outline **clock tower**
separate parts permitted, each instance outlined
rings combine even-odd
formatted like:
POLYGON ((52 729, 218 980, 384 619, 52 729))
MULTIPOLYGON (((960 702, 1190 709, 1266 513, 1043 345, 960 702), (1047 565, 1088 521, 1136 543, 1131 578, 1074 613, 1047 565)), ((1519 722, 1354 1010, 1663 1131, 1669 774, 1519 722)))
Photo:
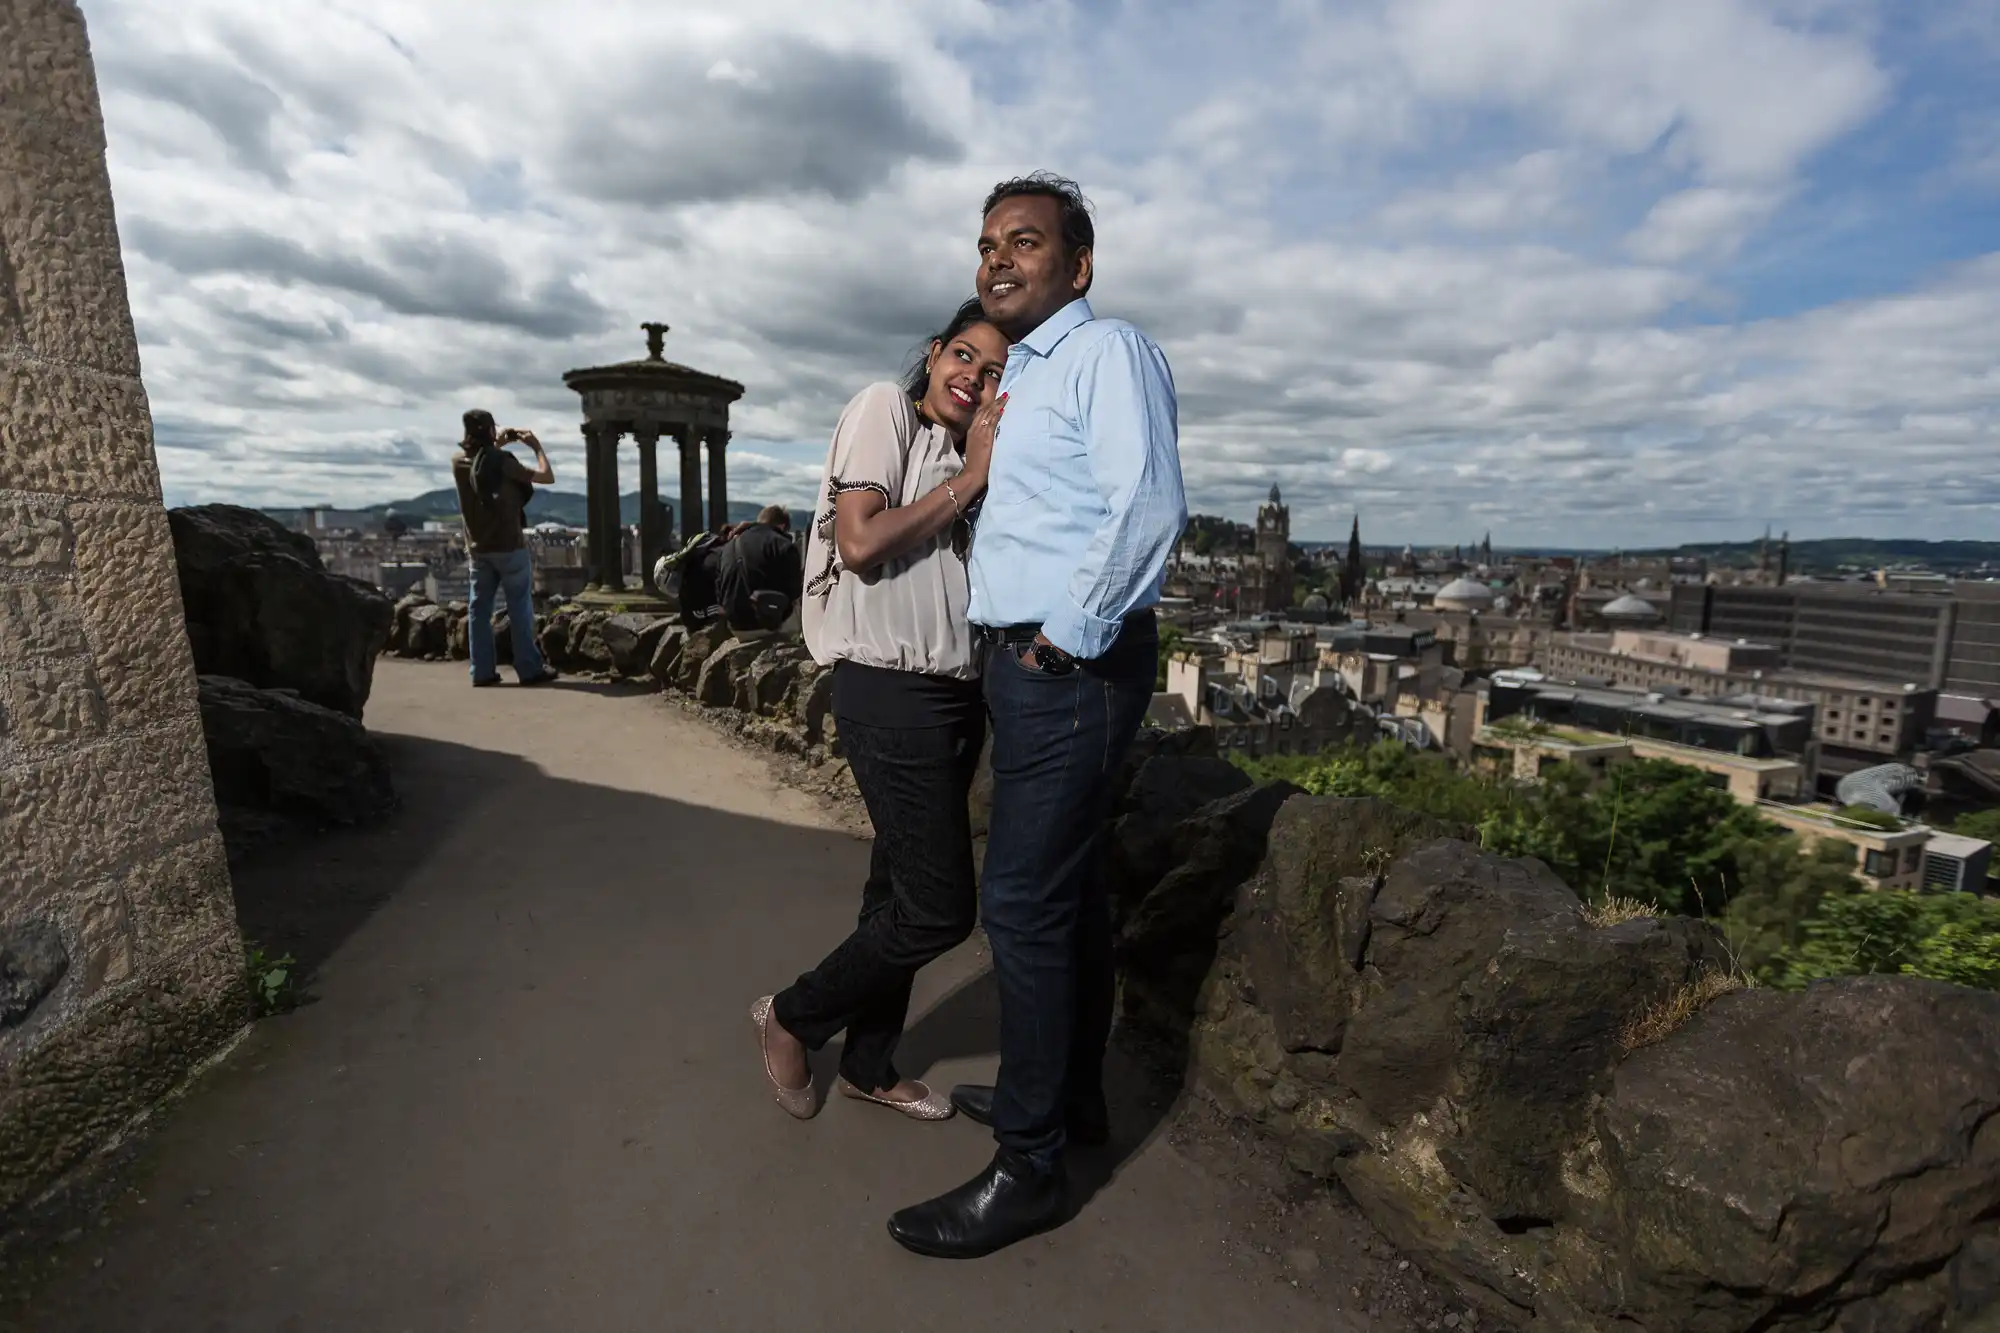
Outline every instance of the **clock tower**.
POLYGON ((1289 510, 1282 500, 1279 486, 1274 484, 1270 490, 1268 502, 1258 508, 1256 519, 1255 549, 1264 567, 1264 611, 1287 611, 1293 600, 1293 567, 1289 552, 1289 510))

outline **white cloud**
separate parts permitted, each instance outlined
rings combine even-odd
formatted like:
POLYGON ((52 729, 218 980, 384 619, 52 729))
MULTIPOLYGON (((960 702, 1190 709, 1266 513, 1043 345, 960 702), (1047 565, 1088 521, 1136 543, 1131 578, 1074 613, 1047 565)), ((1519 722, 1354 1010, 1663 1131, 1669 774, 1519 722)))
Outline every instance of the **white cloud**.
POLYGON ((1707 180, 1780 180, 1881 105, 1888 81, 1858 36, 1781 23, 1769 7, 1744 0, 1683 0, 1667 6, 1646 0, 1520 0, 1501 6, 1481 0, 1409 0, 1390 9, 1398 47, 1421 91, 1458 101, 1504 105, 1553 125, 1568 135, 1622 154, 1638 154, 1663 141, 1707 180))
POLYGON ((1675 263, 1699 254, 1731 254, 1778 210, 1784 199, 1781 191, 1769 188, 1704 186, 1688 188, 1661 199, 1649 212, 1642 225, 1627 239, 1628 248, 1640 259, 1656 263, 1675 263))
POLYGON ((1220 0, 1162 10, 1022 3, 714 0, 584 7, 358 0, 340 8, 86 0, 103 86, 120 223, 167 486, 177 498, 362 501, 436 487, 462 409, 477 402, 541 429, 569 486, 583 471, 566 368, 638 354, 641 319, 670 321, 669 356, 744 381, 729 472, 738 497, 806 503, 838 408, 866 382, 888 376, 971 287, 977 203, 996 178, 1047 165, 1079 176, 1099 208, 1098 303, 1160 337, 1181 393, 1184 462, 1195 507, 1245 516, 1276 480, 1304 534, 1341 537, 1358 508, 1366 535, 1452 538, 1475 521, 1501 541, 1623 544, 1759 529, 1766 518, 1911 531, 1992 531, 2000 501, 1991 459, 2000 404, 1989 342, 2000 313, 2000 258, 1973 262, 1896 290, 1742 323, 1718 318, 1740 300, 1716 265, 1809 203, 1818 155, 1886 105, 1867 3, 1577 0, 1280 3, 1253 24, 1220 0))
POLYGON ((1575 178, 1579 170, 1576 153, 1545 148, 1527 154, 1495 171, 1466 172, 1444 189, 1415 189, 1390 202, 1381 212, 1382 225, 1392 230, 1417 229, 1437 225, 1473 232, 1522 231, 1563 220, 1574 211, 1575 178))

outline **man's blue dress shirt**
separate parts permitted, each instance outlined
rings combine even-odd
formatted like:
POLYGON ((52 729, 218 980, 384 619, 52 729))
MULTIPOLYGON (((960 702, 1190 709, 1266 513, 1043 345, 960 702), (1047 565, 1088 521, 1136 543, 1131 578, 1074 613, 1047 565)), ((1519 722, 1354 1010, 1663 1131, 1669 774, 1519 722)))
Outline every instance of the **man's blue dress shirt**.
POLYGON ((1079 297, 1011 347, 1000 387, 1007 397, 970 557, 970 620, 988 626, 1040 624, 1045 637, 1058 648, 1085 660, 1103 655, 1115 641, 1125 615, 1157 604, 1169 555, 1187 520, 1178 452, 1175 390, 1165 356, 1149 338, 1122 320, 1095 318, 1087 301, 1079 297))

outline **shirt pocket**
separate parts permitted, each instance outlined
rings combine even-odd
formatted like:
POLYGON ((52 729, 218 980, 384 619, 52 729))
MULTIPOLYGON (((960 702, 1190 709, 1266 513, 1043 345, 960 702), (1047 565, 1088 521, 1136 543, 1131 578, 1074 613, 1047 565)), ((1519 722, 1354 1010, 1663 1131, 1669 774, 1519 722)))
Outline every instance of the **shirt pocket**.
POLYGON ((1004 416, 995 449, 986 504, 1001 507, 1032 501, 1049 490, 1053 480, 1052 461, 1069 450, 1078 430, 1053 408, 1038 407, 1031 410, 1010 433, 1011 422, 1004 416))

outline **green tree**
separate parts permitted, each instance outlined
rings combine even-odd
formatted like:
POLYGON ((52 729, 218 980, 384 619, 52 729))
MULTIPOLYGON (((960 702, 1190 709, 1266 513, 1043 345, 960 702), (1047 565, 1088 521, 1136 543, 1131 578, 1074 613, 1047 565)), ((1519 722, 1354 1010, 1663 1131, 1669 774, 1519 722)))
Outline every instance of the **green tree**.
POLYGON ((1910 891, 1884 890, 1841 895, 1826 899, 1802 925, 1802 941, 1782 974, 1781 985, 1801 986, 1813 980, 1848 975, 1896 973, 2000 990, 2000 902, 1967 893, 1924 894, 1910 891))
POLYGON ((1947 921, 1928 937, 1917 941, 1902 969, 1905 973, 1987 990, 2000 990, 2000 913, 1989 900, 1984 900, 1988 910, 1978 914, 1967 913, 1967 919, 1947 921))
POLYGON ((1740 878, 1738 851, 1742 842, 1776 836, 1777 828, 1712 783, 1703 771, 1661 760, 1644 759, 1615 766, 1610 777, 1578 811, 1580 827, 1574 832, 1585 882, 1577 887, 1590 898, 1612 895, 1636 899, 1671 913, 1697 916, 1721 911, 1740 878))
POLYGON ((1705 773, 1664 761, 1635 761, 1620 766, 1595 786, 1577 768, 1554 767, 1533 785, 1493 779, 1459 769, 1446 757, 1387 742, 1320 755, 1237 759, 1260 782, 1284 778, 1315 794, 1372 797, 1476 829, 1482 845, 1501 855, 1538 857, 1585 898, 1635 898, 1665 912, 1708 917, 1724 929, 1746 970, 1773 984, 1799 986, 1815 978, 1876 972, 1901 973, 2000 990, 2000 901, 1969 894, 1923 894, 1864 890, 1855 877, 1855 849, 1829 838, 1802 852, 1800 841, 1713 785, 1705 773))
POLYGON ((1851 845, 1827 838, 1802 851, 1800 838, 1787 834, 1746 840, 1736 848, 1738 882, 1720 922, 1743 969, 1764 982, 1778 983, 1803 939, 1803 926, 1829 897, 1865 891, 1854 875, 1855 851, 1851 845))
POLYGON ((1951 825, 1951 831, 1961 835, 1985 840, 2000 845, 2000 807, 1970 812, 1961 816, 1951 825))
POLYGON ((1996 852, 1987 863, 1987 890, 1989 894, 2000 894, 2000 807, 1971 812, 1961 816, 1952 826, 1952 831, 1963 836, 1978 838, 1996 844, 1996 852))
POLYGON ((1156 692, 1164 692, 1167 688, 1167 673, 1168 661, 1172 654, 1185 644, 1185 635, 1177 625, 1168 624, 1160 626, 1158 662, 1156 674, 1156 692))

